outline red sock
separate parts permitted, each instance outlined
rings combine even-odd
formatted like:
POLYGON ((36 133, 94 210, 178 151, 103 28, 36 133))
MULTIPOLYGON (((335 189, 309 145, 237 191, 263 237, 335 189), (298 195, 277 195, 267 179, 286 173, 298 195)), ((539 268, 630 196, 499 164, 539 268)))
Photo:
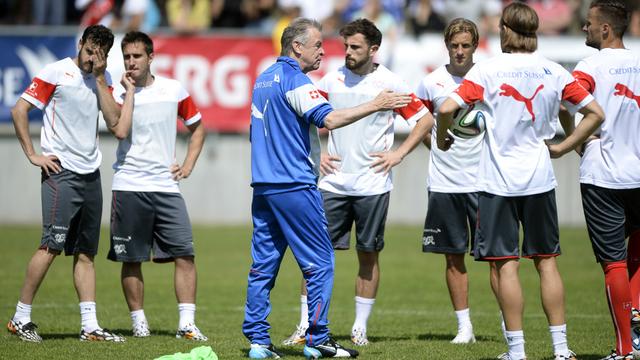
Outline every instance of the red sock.
POLYGON ((629 237, 627 251, 628 255, 627 260, 627 265, 629 277, 632 305, 636 309, 640 309, 640 271, 638 271, 640 267, 640 231, 636 231, 629 237))
POLYGON ((611 314, 614 324, 614 329, 616 333, 616 352, 620 355, 625 355, 632 352, 632 346, 630 329, 631 309, 631 296, 629 284, 629 280, 625 261, 620 261, 602 264, 605 275, 605 289, 611 314))

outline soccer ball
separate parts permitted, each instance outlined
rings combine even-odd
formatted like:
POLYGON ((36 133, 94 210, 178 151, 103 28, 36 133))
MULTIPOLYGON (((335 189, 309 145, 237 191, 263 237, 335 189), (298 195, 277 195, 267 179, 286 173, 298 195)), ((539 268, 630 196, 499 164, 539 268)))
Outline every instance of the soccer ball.
POLYGON ((475 137, 484 132, 486 124, 485 117, 485 113, 481 110, 475 109, 474 104, 465 109, 458 109, 454 115, 453 121, 449 129, 454 136, 467 139, 475 137))

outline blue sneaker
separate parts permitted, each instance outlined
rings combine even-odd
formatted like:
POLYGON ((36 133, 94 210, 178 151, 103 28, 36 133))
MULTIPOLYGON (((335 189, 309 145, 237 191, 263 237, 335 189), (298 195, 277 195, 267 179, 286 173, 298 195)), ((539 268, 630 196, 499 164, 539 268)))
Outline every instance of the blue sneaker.
POLYGON ((269 358, 278 359, 280 358, 280 354, 276 352, 276 351, 272 344, 268 345, 255 344, 251 344, 251 347, 249 353, 249 359, 265 359, 269 358))
POLYGON ((359 355, 358 351, 350 349, 345 348, 339 344, 334 341, 330 336, 324 343, 315 346, 311 346, 305 345, 304 350, 304 354, 307 359, 334 358, 342 357, 349 358, 354 358, 359 355))

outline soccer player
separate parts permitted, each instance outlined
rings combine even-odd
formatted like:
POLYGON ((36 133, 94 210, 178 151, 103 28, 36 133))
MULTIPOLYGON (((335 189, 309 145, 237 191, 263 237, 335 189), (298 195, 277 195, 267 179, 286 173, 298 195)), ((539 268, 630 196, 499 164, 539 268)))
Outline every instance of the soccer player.
POLYGON ((54 259, 64 250, 65 254, 74 256, 73 265, 74 284, 80 303, 81 323, 80 340, 87 341, 99 340, 121 342, 124 338, 100 327, 96 315, 94 258, 98 249, 102 204, 102 194, 99 168, 102 156, 98 148, 98 116, 101 109, 108 126, 116 122, 120 113, 111 93, 111 78, 106 70, 106 56, 113 43, 113 33, 104 26, 96 25, 85 29, 79 43, 77 57, 64 59, 48 65, 38 73, 11 111, 17 136, 25 154, 32 164, 42 169, 41 192, 43 227, 40 245, 28 264, 24 282, 15 314, 6 327, 25 341, 38 342, 42 341, 31 318, 32 304, 37 291, 54 259), (35 107, 43 111, 43 126, 41 130, 41 154, 36 153, 29 134, 28 112, 35 107))
MULTIPOLYGON (((435 126, 425 143, 430 149, 430 161, 428 181, 429 201, 423 236, 423 251, 444 254, 446 261, 446 280, 452 304, 457 318, 458 326, 457 334, 451 343, 462 344, 475 342, 468 302, 468 277, 464 259, 465 253, 470 250, 468 243, 474 239, 478 198, 475 188, 475 183, 482 144, 482 136, 466 139, 456 137, 455 144, 449 151, 442 151, 435 147, 431 147, 431 143, 435 141, 436 131, 435 126)), ((416 92, 431 112, 438 108, 459 85, 466 74, 474 64, 473 55, 478 45, 479 37, 476 25, 471 20, 456 18, 449 23, 444 32, 444 40, 449 56, 449 63, 440 67, 425 77, 420 83, 416 92)))
MULTIPOLYGON (((434 119, 418 98, 412 94, 412 101, 405 107, 374 113, 355 123, 329 132, 328 145, 328 156, 321 164, 321 170, 325 175, 319 182, 333 246, 337 250, 349 249, 351 229, 355 222, 356 246, 359 268, 355 284, 355 319, 351 331, 351 341, 358 346, 368 345, 367 322, 376 298, 380 278, 379 253, 384 249, 384 231, 392 183, 391 168, 401 162, 424 138, 433 124, 434 119), (402 144, 395 150, 391 150, 394 140, 394 118, 396 113, 415 126, 402 144)), ((317 86, 335 109, 347 108, 372 99, 383 89, 392 89, 397 92, 410 93, 410 89, 401 78, 382 65, 374 62, 382 40, 382 32, 368 19, 358 19, 344 26, 339 32, 344 41, 346 54, 344 66, 324 76, 317 86)))
POLYGON ((310 358, 329 357, 355 357, 359 352, 339 346, 329 335, 327 316, 333 284, 335 258, 329 236, 320 193, 316 186, 317 177, 314 173, 310 153, 309 123, 331 130, 345 126, 377 111, 404 107, 413 99, 407 94, 400 94, 387 90, 383 91, 374 99, 352 108, 334 110, 307 76, 308 72, 318 69, 324 54, 320 24, 313 20, 298 17, 285 29, 281 38, 281 55, 274 64, 257 77, 253 90, 250 139, 252 144, 253 232, 251 253, 253 261, 249 273, 243 332, 251 343, 249 358, 279 358, 271 342, 267 319, 271 306, 269 299, 279 267, 287 247, 290 247, 305 279, 308 291, 310 323, 306 338, 305 355, 310 358))
POLYGON ((640 330, 640 298, 640 204, 640 144, 638 140, 640 129, 640 55, 625 48, 622 38, 629 23, 629 12, 619 0, 598 0, 591 3, 584 28, 586 35, 586 45, 598 49, 599 52, 579 62, 572 75, 590 92, 604 109, 606 120, 599 128, 598 135, 586 144, 580 165, 580 182, 584 213, 590 238, 596 258, 604 271, 606 294, 616 334, 616 349, 604 359, 632 359, 632 350, 639 350, 635 341, 632 349, 632 334, 636 339, 640 330), (630 322, 633 313, 631 324, 634 328, 631 335, 630 322), (628 248, 624 241, 629 236, 628 248))
POLYGON ((150 336, 149 326, 143 309, 144 285, 141 263, 150 259, 150 253, 154 245, 159 249, 163 261, 175 261, 174 283, 179 313, 179 322, 176 337, 206 342, 207 338, 195 325, 196 275, 192 231, 185 203, 179 191, 179 181, 189 177, 203 146, 205 131, 200 114, 189 94, 178 81, 151 74, 150 68, 154 55, 153 42, 147 34, 133 31, 126 34, 121 43, 125 69, 122 80, 123 88, 114 94, 116 101, 122 105, 120 120, 110 130, 119 140, 112 187, 111 230, 111 243, 108 259, 122 263, 121 282, 132 320, 133 336, 138 337, 150 336), (176 120, 179 116, 191 134, 186 156, 181 165, 175 159, 176 120))
POLYGON ((603 120, 602 110, 592 96, 578 84, 564 68, 534 53, 537 47, 538 18, 536 12, 524 3, 514 2, 503 9, 500 25, 500 37, 503 54, 475 65, 466 75, 460 87, 439 107, 436 140, 440 150, 447 150, 456 140, 446 132, 457 109, 479 102, 484 103, 489 110, 476 184, 479 191, 478 216, 474 252, 475 260, 494 262, 497 273, 497 299, 505 321, 508 352, 499 357, 504 360, 526 359, 522 321, 524 302, 518 274, 520 257, 532 258, 540 278, 542 304, 549 324, 555 359, 573 359, 576 355, 568 349, 564 311, 564 289, 555 259, 560 253, 555 196, 556 183, 549 155, 558 157, 573 149, 590 135, 603 120), (571 113, 579 110, 585 116, 574 132, 560 143, 548 148, 544 141, 554 137, 561 100, 571 113), (519 227, 521 223, 523 227, 524 238, 521 252, 519 245, 519 227))

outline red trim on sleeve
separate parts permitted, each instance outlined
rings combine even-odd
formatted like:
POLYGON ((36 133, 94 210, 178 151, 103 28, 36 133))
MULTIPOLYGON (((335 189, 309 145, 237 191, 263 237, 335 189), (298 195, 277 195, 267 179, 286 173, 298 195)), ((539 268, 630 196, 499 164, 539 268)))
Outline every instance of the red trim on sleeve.
POLYGON ((395 112, 402 116, 405 120, 409 119, 425 108, 423 102, 415 94, 411 94, 412 101, 404 107, 395 109, 394 112, 395 112))
POLYGON ((585 99, 589 95, 588 91, 584 87, 580 85, 577 80, 570 83, 565 86, 562 92, 562 99, 570 102, 575 105, 580 104, 581 101, 585 99))
POLYGON ((318 89, 318 91, 322 97, 323 95, 323 97, 328 100, 329 99, 328 94, 328 93, 322 90, 318 89))
POLYGON ((192 96, 188 96, 184 99, 178 103, 178 116, 185 120, 190 119, 197 114, 198 114, 198 110, 196 106, 191 97, 192 96))
POLYGON ((34 78, 31 83, 25 91, 25 95, 26 94, 36 99, 44 104, 48 103, 55 90, 56 86, 55 84, 52 84, 38 78, 34 78))
POLYGON ((591 75, 581 71, 575 71, 572 72, 573 77, 577 80, 580 85, 590 93, 592 94, 594 93, 596 84, 595 85, 595 80, 591 75))
POLYGON ((432 100, 422 99, 422 101, 425 107, 432 113, 434 112, 434 106, 432 100))
POLYGON ((466 79, 460 84, 460 85, 454 92, 460 96, 466 104, 471 104, 476 102, 483 101, 484 89, 482 86, 475 83, 466 79))

